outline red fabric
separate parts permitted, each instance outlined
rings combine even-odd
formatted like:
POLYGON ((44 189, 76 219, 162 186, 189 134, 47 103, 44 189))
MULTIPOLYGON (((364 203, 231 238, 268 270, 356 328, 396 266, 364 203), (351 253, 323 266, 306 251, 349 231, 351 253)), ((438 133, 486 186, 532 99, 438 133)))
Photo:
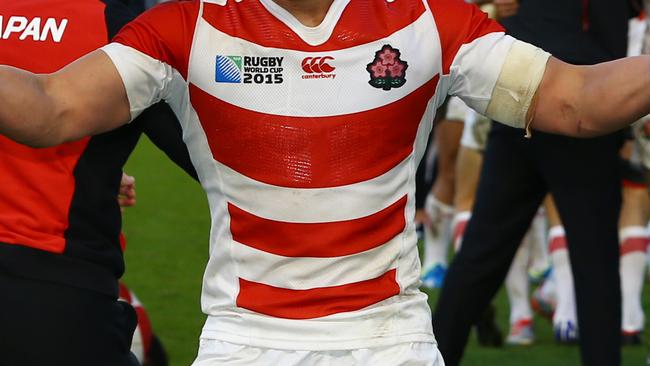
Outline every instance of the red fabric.
POLYGON ((453 238, 454 243, 455 243, 463 236, 468 223, 468 220, 461 220, 463 221, 458 221, 454 227, 453 238))
POLYGON ((375 248, 384 244, 392 239, 403 231, 405 226, 405 210, 407 197, 405 196, 395 203, 383 210, 367 217, 345 221, 322 223, 293 223, 274 221, 258 217, 244 211, 231 204, 228 204, 233 240, 248 246, 270 253, 287 257, 336 257, 354 254, 375 248))
POLYGON ((119 283, 119 298, 124 300, 125 301, 130 304, 132 304, 133 300, 130 290, 128 289, 124 283, 120 282, 119 283))
POLYGON ((568 248, 567 247, 567 243, 566 238, 565 236, 558 236, 551 238, 549 245, 549 252, 551 253, 557 250, 564 249, 568 248))
POLYGON ((126 248, 126 243, 127 245, 126 239, 123 233, 121 231, 119 235, 119 240, 120 246, 122 250, 122 252, 124 252, 126 248))
POLYGON ((310 52, 323 52, 348 48, 376 41, 385 38, 410 24, 425 12, 424 4, 419 0, 397 1, 390 3, 382 1, 351 0, 342 14, 330 38, 323 44, 316 46, 309 45, 287 26, 273 15, 258 1, 248 1, 241 4, 231 0, 224 6, 205 3, 203 18, 214 27, 223 33, 255 43, 265 47, 289 49, 310 52))
POLYGON ((626 179, 622 179, 622 184, 624 188, 637 189, 646 189, 648 188, 646 184, 645 183, 635 182, 631 180, 626 179))
POLYGON ((317 288, 306 290, 294 290, 279 288, 239 278, 240 291, 237 300, 237 305, 255 312, 275 317, 291 319, 311 319, 344 312, 356 311, 391 297, 399 294, 400 288, 396 281, 396 270, 394 269, 374 279, 359 282, 340 286, 317 288))
POLYGON ((620 255, 623 256, 630 253, 636 252, 640 252, 645 253, 650 243, 650 237, 631 237, 626 239, 621 243, 620 248, 620 255))
POLYGON ((133 48, 153 58, 166 63, 176 69, 186 80, 189 61, 189 57, 200 3, 196 1, 179 1, 161 4, 146 12, 124 27, 118 34, 113 41, 133 48))
POLYGON ((583 31, 588 31, 590 27, 590 23, 589 4, 589 0, 582 0, 582 25, 583 31))
POLYGON ((504 32, 504 28, 495 21, 491 19, 475 5, 469 4, 462 0, 427 0, 435 20, 439 34, 441 44, 442 52, 443 73, 448 75, 451 66, 458 52, 462 45, 470 43, 478 38, 493 32, 504 32))
MULTIPOLYGON (((62 253, 65 248, 64 234, 68 226, 68 212, 73 195, 75 182, 73 172, 80 156, 85 149, 88 139, 45 149, 32 149, 0 136, 0 231, 0 242, 23 245, 55 253, 62 253)), ((42 40, 34 40, 32 36, 20 40, 22 32, 13 33, 6 39, 0 40, 0 64, 12 66, 38 73, 51 73, 93 50, 107 43, 107 32, 96 25, 104 23, 104 4, 99 1, 50 0, 45 7, 43 0, 0 1, 0 13, 3 17, 3 33, 12 16, 24 16, 30 22, 37 17, 41 19, 41 32, 49 18, 54 18, 59 26, 64 19, 68 20, 60 42, 56 42, 51 35, 42 40)))
POLYGON ((328 117, 295 117, 264 114, 238 107, 220 100, 190 84, 190 98, 204 129, 214 158, 238 172, 258 181, 278 186, 294 188, 325 188, 352 184, 375 178, 389 171, 411 154, 418 127, 428 102, 433 95, 439 78, 437 76, 401 100, 382 107, 358 113, 328 117))
POLYGON ((145 309, 139 305, 134 308, 136 312, 138 320, 138 325, 140 329, 144 351, 145 355, 148 355, 151 345, 153 338, 153 332, 151 322, 145 309))

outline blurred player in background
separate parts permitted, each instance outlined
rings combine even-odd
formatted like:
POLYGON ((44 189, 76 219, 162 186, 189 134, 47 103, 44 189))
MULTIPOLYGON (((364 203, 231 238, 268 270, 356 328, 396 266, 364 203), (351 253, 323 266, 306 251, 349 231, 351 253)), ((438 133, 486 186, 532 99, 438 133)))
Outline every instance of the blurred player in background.
MULTIPOLYGON (((445 112, 446 116, 440 124, 434 127, 434 133, 446 132, 447 136, 435 135, 433 151, 437 153, 437 175, 432 189, 428 196, 424 207, 427 218, 424 222, 423 274, 422 279, 424 287, 431 288, 441 287, 446 273, 449 242, 453 242, 454 251, 459 249, 464 231, 471 214, 471 210, 474 202, 482 158, 481 154, 484 149, 491 123, 488 119, 473 111, 457 98, 450 98, 446 104, 445 112), (457 134, 458 126, 464 126, 461 140, 457 134), (454 169, 447 167, 453 163, 454 169), (453 206, 448 203, 452 199, 453 206)), ((528 299, 529 275, 537 281, 541 281, 549 268, 549 263, 544 234, 544 216, 540 213, 533 222, 514 260, 505 282, 510 305, 510 329, 506 343, 513 345, 530 345, 534 339, 532 324, 532 310, 528 299)), ((491 306, 477 322, 477 333, 479 344, 497 346, 502 345, 502 336, 494 320, 495 307, 491 306)), ((484 1, 482 9, 493 18, 511 16, 516 10, 519 4, 498 1, 494 4, 490 1, 484 1)))
MULTIPOLYGON (((143 131, 179 164, 195 175, 186 149, 181 140, 179 123, 166 105, 158 104, 130 125, 112 132, 43 149, 30 148, 0 136, 0 277, 0 287, 6 295, 0 304, 0 362, 4 365, 38 366, 45 365, 80 365, 117 366, 138 364, 129 351, 137 314, 130 305, 118 301, 118 279, 125 270, 118 237, 120 232, 120 209, 116 200, 119 190, 123 166, 143 131)), ((52 72, 104 44, 125 24, 134 17, 125 2, 114 0, 27 0, 0 2, 0 63, 44 73, 52 72)), ((103 111, 91 110, 92 118, 101 118, 103 111)), ((127 195, 121 198, 126 205, 134 198, 127 195)))
MULTIPOLYGON (((423 286, 430 288, 437 288, 441 287, 447 269, 448 249, 451 238, 451 229, 454 212, 453 202, 454 198, 454 189, 457 183, 455 170, 459 144, 463 129, 463 118, 464 104, 458 98, 450 98, 442 112, 446 115, 434 126, 432 146, 431 150, 436 160, 436 173, 434 183, 426 198, 424 205, 425 218, 423 228, 423 250, 422 267, 423 271, 422 278, 423 286)), ((425 187, 416 187, 420 189, 425 187)))
MULTIPOLYGON (((566 228, 577 292, 578 316, 583 335, 579 339, 583 365, 615 365, 620 363, 620 285, 618 265, 618 219, 620 207, 620 184, 618 152, 622 140, 618 134, 587 141, 540 133, 529 141, 520 140, 517 131, 496 123, 491 130, 472 218, 466 229, 462 247, 451 266, 437 306, 434 318, 440 347, 449 365, 457 365, 460 361, 470 326, 494 295, 505 277, 522 239, 547 193, 552 192, 566 228)), ((627 24, 629 17, 629 3, 615 0, 561 1, 526 0, 520 3, 515 14, 501 20, 510 33, 551 50, 565 60, 575 63, 588 64, 624 57, 627 44, 627 24)))
MULTIPOLYGON (((510 329, 506 342, 512 345, 529 345, 535 340, 532 324, 532 311, 528 297, 530 280, 541 282, 549 269, 549 260, 545 240, 545 218, 541 211, 534 219, 529 231, 524 238, 506 278, 505 283, 510 306, 510 329)), ((455 185, 453 235, 447 240, 452 240, 456 251, 460 249, 464 232, 474 204, 482 157, 491 123, 488 119, 469 109, 463 102, 453 97, 449 102, 447 120, 451 116, 465 123, 457 161, 455 174, 458 178, 455 185)), ((494 321, 495 308, 491 306, 477 322, 477 334, 480 345, 498 345, 502 344, 500 332, 494 321)), ((423 285, 427 286, 426 276, 423 280, 423 285)))
MULTIPOLYGON (((132 290, 130 290, 123 282, 119 282, 119 300, 128 303, 134 308, 137 315, 137 326, 135 329, 131 346, 131 351, 142 366, 168 366, 169 363, 165 349, 161 341, 154 333, 153 328, 148 313, 143 305, 132 290)), ((118 203, 123 213, 125 208, 132 207, 136 204, 136 199, 135 178, 123 173, 118 196, 118 203)), ((122 252, 125 252, 127 244, 125 236, 121 233, 120 238, 120 244, 122 252)))

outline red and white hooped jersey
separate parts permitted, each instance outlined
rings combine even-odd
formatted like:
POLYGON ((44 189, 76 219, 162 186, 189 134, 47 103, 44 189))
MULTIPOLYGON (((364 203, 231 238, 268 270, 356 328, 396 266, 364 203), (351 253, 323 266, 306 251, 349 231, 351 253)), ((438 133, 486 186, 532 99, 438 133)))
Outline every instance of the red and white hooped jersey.
POLYGON ((406 342, 434 342, 427 296, 418 290, 420 269, 414 227, 414 174, 424 150, 435 111, 448 94, 458 95, 469 105, 484 113, 513 39, 476 7, 457 0, 334 0, 322 24, 317 27, 306 27, 271 0, 200 0, 168 3, 154 8, 124 28, 111 45, 102 49, 111 57, 124 81, 133 117, 153 103, 165 99, 180 118, 187 146, 208 197, 212 218, 210 257, 203 282, 202 307, 208 317, 202 337, 262 347, 310 350, 329 350, 363 348, 406 342))

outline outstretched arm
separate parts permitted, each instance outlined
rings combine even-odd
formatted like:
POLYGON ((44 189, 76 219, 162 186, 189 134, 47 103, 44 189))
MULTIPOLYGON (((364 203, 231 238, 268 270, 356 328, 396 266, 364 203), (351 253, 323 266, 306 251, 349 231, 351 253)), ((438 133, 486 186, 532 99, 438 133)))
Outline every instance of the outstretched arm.
POLYGON ((527 116, 532 119, 532 128, 554 133, 578 137, 591 137, 606 134, 620 129, 650 113, 650 56, 640 56, 589 66, 578 66, 570 65, 554 58, 549 59, 544 76, 527 116))
POLYGON ((95 51, 55 73, 46 75, 37 75, 7 66, 0 66, 0 134, 32 147, 43 147, 52 146, 116 128, 126 123, 131 119, 128 99, 120 75, 109 57, 103 51, 95 51))

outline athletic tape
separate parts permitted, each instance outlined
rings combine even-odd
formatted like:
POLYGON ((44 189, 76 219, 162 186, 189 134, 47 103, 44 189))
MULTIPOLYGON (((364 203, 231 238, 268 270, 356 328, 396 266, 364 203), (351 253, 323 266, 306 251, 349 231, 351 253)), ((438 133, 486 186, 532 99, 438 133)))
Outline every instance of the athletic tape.
POLYGON ((528 128, 526 116, 543 77, 550 54, 537 47, 521 41, 515 41, 511 47, 496 84, 486 111, 486 116, 501 123, 518 128, 528 128))

